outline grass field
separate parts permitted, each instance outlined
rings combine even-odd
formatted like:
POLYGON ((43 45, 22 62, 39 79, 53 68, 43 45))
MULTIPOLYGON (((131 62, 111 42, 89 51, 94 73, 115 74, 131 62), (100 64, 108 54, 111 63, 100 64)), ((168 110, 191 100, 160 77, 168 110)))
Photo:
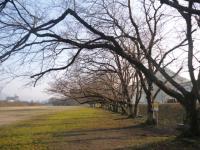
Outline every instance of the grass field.
MULTIPOLYGON (((167 118, 161 120, 161 124, 156 128, 148 127, 142 124, 145 118, 140 118, 135 120, 126 118, 126 117, 99 109, 95 109, 83 107, 36 107, 28 108, 24 108, 0 108, 0 114, 6 115, 14 113, 18 119, 22 114, 25 116, 18 120, 12 121, 0 125, 0 149, 5 150, 47 150, 45 149, 55 150, 113 150, 150 149, 166 150, 192 149, 200 149, 200 139, 193 140, 176 138, 177 133, 173 127, 167 126, 173 119, 167 118)), ((161 117, 167 113, 160 113, 161 117)), ((168 109, 173 109, 169 107, 168 109)))

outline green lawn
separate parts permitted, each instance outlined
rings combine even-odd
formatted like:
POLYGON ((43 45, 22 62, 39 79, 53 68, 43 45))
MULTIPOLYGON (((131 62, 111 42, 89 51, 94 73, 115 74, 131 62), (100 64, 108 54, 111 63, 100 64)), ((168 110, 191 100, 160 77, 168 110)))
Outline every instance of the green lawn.
POLYGON ((76 150, 83 150, 114 149, 170 149, 178 149, 182 146, 186 149, 196 149, 200 148, 200 144, 195 140, 191 140, 179 139, 175 138, 176 134, 170 130, 155 128, 147 127, 141 124, 144 120, 143 118, 135 120, 131 119, 128 119, 124 116, 105 111, 98 109, 86 108, 82 107, 73 107, 75 108, 59 111, 55 111, 54 113, 38 115, 33 117, 28 120, 13 123, 9 125, 5 125, 0 127, 0 149, 7 150, 38 150, 53 149, 76 150))

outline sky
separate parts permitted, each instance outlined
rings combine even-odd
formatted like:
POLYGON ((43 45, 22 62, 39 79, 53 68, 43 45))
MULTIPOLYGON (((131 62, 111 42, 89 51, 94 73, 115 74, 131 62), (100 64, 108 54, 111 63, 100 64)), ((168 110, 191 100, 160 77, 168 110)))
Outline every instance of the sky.
MULTIPOLYGON (((27 101, 32 101, 30 100, 37 101, 43 101, 49 99, 52 95, 47 94, 47 92, 45 92, 48 87, 48 83, 53 79, 43 79, 35 86, 37 87, 33 87, 33 83, 32 85, 24 86, 31 81, 23 78, 17 78, 8 83, 5 83, 5 81, 1 81, 0 79, 0 99, 2 99, 6 97, 7 96, 11 96, 18 95, 20 99, 20 100, 27 101), (1 87, 3 87, 2 91, 1 88, 1 87)), ((50 14, 48 14, 50 18, 54 16, 55 15, 55 11, 54 11, 50 14)), ((187 72, 181 76, 188 78, 187 72)), ((44 2, 51 1, 51 0, 45 0, 41 1, 44 2)), ((34 64, 31 69, 32 70, 34 70, 34 64)), ((11 67, 14 62, 11 61, 11 67)), ((17 72, 19 69, 19 68, 16 70, 17 72)), ((178 29, 181 27, 178 25, 179 28, 178 29)), ((36 64, 36 68, 38 68, 36 64)), ((23 68, 25 67, 21 68, 21 69, 25 69, 23 68)), ((63 59, 58 59, 61 60, 63 59)), ((48 63, 47 65, 49 65, 48 63)), ((27 68, 29 68, 28 66, 27 68)))
MULTIPOLYGON (((25 64, 21 65, 20 63, 22 62, 19 61, 22 54, 20 54, 13 57, 12 57, 1 66, 1 63, 0 66, 0 100, 4 99, 8 96, 11 97, 16 95, 20 97, 18 98, 23 101, 44 101, 49 99, 49 98, 53 96, 46 92, 49 86, 49 83, 52 82, 55 76, 49 78, 46 76, 43 78, 38 82, 34 88, 33 84, 26 85, 31 82, 30 75, 31 77, 32 72, 37 73, 39 72, 41 68, 38 64, 42 62, 34 63, 33 62, 41 57, 40 55, 28 57, 30 61, 23 60, 25 64), (25 73, 26 77, 17 77, 20 76, 25 73), (14 74, 17 74, 16 75, 15 79, 13 79, 14 74)), ((40 0, 36 4, 34 0, 28 0, 30 1, 26 1, 27 6, 31 6, 32 7, 28 7, 32 13, 36 14, 40 12, 40 11, 44 13, 43 15, 45 16, 46 21, 50 19, 55 18, 68 7, 73 7, 73 0, 40 0), (36 13, 35 10, 39 10, 36 13)), ((47 66, 51 63, 56 63, 50 60, 43 66, 47 66)), ((37 49, 37 47, 33 47, 33 49, 37 49)), ((60 62, 63 58, 59 58, 60 62)), ((64 54, 65 56, 68 54, 64 54)), ((60 73, 56 73, 57 75, 60 73)))
MULTIPOLYGON (((21 77, 21 78, 12 79, 12 74, 15 73, 18 75, 21 73, 20 70, 24 70, 28 71, 27 67, 28 68, 36 70, 33 66, 22 66, 21 69, 19 63, 17 68, 12 64, 18 64, 17 60, 18 59, 14 60, 16 58, 11 58, 3 65, 3 69, 4 69, 9 72, 9 73, 1 72, 0 81, 0 100, 4 99, 8 96, 11 97, 16 95, 20 97, 18 98, 23 101, 45 101, 49 99, 52 95, 51 95, 46 92, 45 92, 49 86, 48 83, 52 80, 50 79, 44 78, 39 82, 37 83, 35 87, 31 84, 27 85, 31 80, 30 81, 30 76, 25 78, 21 77), (10 70, 12 70, 12 73, 10 74, 10 70)), ((42 8, 44 12, 47 12, 46 8, 48 8, 48 18, 54 18, 54 15, 56 15, 55 11, 54 11, 50 13, 49 10, 51 10, 51 7, 46 7, 52 3, 53 3, 55 7, 57 3, 59 5, 62 0, 41 0, 36 3, 35 2, 35 1, 30 0, 25 2, 29 5, 34 8, 38 8, 38 4, 40 7, 40 12, 42 8)), ((36 69, 37 68, 39 66, 35 65, 36 69)))
MULTIPOLYGON (((3 90, 1 86, 0 97, 0 99, 4 99, 8 96, 11 97, 16 95, 20 97, 18 98, 23 101, 32 101, 43 102, 47 100, 52 96, 46 92, 45 91, 47 90, 48 86, 48 82, 44 81, 42 81, 35 86, 35 87, 32 85, 25 85, 29 82, 27 80, 21 79, 15 79, 7 83, 3 82, 3 90)), ((2 87, 2 82, 0 82, 0 83, 2 87)))

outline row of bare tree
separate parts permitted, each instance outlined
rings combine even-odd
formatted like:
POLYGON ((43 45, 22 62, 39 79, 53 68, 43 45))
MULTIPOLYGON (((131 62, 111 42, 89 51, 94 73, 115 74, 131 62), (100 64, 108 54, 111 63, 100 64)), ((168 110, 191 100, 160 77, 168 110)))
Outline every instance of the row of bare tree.
MULTIPOLYGON (((180 104, 184 107, 187 115, 186 123, 188 126, 187 132, 190 135, 199 135, 200 131, 200 122, 198 118, 198 112, 197 101, 200 101, 200 82, 198 41, 199 29, 199 17, 200 13, 198 0, 187 0, 183 2, 178 0, 139 0, 135 1, 127 0, 88 0, 83 2, 74 1, 73 8, 68 7, 70 1, 66 0, 59 5, 59 1, 51 4, 45 9, 46 3, 42 4, 30 1, 25 2, 20 0, 5 0, 0 2, 0 27, 1 31, 0 36, 1 41, 0 48, 0 61, 2 65, 13 58, 21 65, 26 65, 37 68, 31 71, 31 78, 37 81, 50 72, 64 70, 69 71, 75 69, 72 73, 71 78, 60 82, 65 86, 76 86, 68 92, 73 93, 81 90, 80 98, 83 93, 92 97, 94 93, 99 94, 99 98, 108 101, 114 100, 119 102, 122 107, 125 100, 128 107, 131 103, 132 95, 141 91, 141 87, 145 92, 149 108, 149 115, 152 110, 151 103, 153 100, 153 86, 154 84, 169 95, 177 99, 180 104), (166 71, 165 67, 171 67, 177 75, 184 71, 188 72, 192 85, 190 90, 186 89, 182 84, 178 82, 166 71), (161 74, 163 81, 155 74, 157 73, 161 74), (75 64, 76 67, 71 67, 75 64), (75 83, 71 84, 72 80, 75 83), (131 90, 130 85, 133 86, 131 90)), ((141 96, 138 93, 136 100, 141 96)))
MULTIPOLYGON (((78 57, 74 63, 73 67, 70 68, 64 76, 63 78, 59 78, 53 82, 48 90, 50 93, 57 94, 66 98, 67 99, 72 99, 76 101, 81 104, 89 103, 90 104, 101 104, 101 106, 112 111, 122 113, 134 118, 138 116, 138 105, 140 101, 142 94, 146 95, 147 105, 147 115, 148 113, 147 122, 149 124, 156 124, 156 119, 154 118, 152 105, 160 89, 153 89, 152 85, 150 91, 148 87, 148 82, 139 70, 135 69, 128 61, 122 58, 115 54, 99 50, 95 52, 88 52, 83 54, 78 57)), ((173 75, 175 78, 176 74, 173 75)))
POLYGON ((113 110, 117 111, 120 107, 121 112, 135 117, 137 115, 137 111, 136 111, 139 100, 141 96, 141 89, 139 78, 136 71, 127 61, 112 53, 101 51, 97 51, 90 54, 86 53, 80 56, 76 61, 74 66, 65 74, 64 79, 60 78, 55 82, 51 84, 50 92, 54 93, 58 93, 64 96, 69 98, 74 99, 80 103, 100 103, 103 105, 112 105, 113 110), (133 114, 132 109, 133 103, 132 99, 135 94, 135 110, 133 114))

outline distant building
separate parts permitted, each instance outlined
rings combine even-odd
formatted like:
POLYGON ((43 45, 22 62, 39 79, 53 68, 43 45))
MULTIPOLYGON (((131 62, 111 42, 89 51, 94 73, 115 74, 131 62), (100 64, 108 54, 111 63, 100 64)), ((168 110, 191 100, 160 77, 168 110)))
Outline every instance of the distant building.
POLYGON ((16 96, 11 97, 13 96, 9 97, 10 96, 6 97, 6 101, 8 102, 12 102, 10 103, 14 102, 19 101, 19 96, 15 95, 16 96))
MULTIPOLYGON (((157 95, 155 99, 157 101, 161 103, 175 103, 178 101, 164 92, 165 91, 160 90, 157 95)), ((192 82, 187 79, 178 75, 177 76, 173 78, 176 82, 180 83, 186 90, 190 91, 192 87, 192 82)), ((143 90, 142 93, 141 97, 140 102, 145 103, 146 103, 146 96, 143 90)), ((174 72, 169 69, 165 69, 165 70, 170 76, 174 76, 175 74, 174 72)), ((157 85, 153 84, 153 94, 156 93, 157 90, 160 89, 157 85)), ((159 73, 157 73, 157 77, 164 82, 165 82, 165 78, 159 73)), ((166 86, 173 87, 170 83, 166 83, 166 86)), ((133 95, 133 103, 135 99, 135 98, 133 95)))

